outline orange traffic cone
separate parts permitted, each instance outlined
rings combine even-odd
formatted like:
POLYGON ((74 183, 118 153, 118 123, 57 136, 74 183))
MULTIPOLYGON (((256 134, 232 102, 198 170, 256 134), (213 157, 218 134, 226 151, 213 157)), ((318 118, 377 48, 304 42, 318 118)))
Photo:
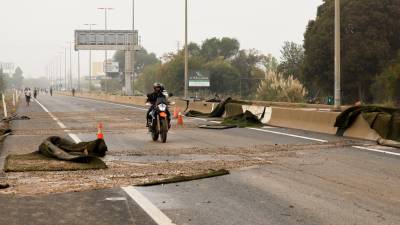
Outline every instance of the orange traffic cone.
POLYGON ((180 110, 176 107, 174 107, 173 117, 176 119, 178 118, 179 112, 180 110))
POLYGON ((180 111, 178 114, 178 119, 177 124, 183 126, 184 125, 182 113, 180 111))
POLYGON ((99 123, 98 126, 97 139, 104 139, 103 128, 103 124, 101 123, 99 123))

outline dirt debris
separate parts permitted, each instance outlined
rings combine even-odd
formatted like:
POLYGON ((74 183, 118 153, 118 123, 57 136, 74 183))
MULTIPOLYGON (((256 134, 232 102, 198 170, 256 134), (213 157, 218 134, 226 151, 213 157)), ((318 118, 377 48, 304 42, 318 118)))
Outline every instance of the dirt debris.
MULTIPOLYGON (((222 169, 229 170, 255 166, 267 165, 272 163, 282 157, 297 157, 297 151, 301 150, 306 151, 334 148, 341 146, 351 144, 349 143, 340 142, 331 144, 301 145, 261 146, 256 146, 244 148, 194 148, 169 150, 162 155, 174 155, 178 156, 183 153, 187 154, 234 155, 241 156, 235 160, 199 161, 193 160, 189 161, 167 162, 169 161, 145 163, 133 160, 129 161, 113 160, 105 161, 109 169, 99 170, 60 172, 39 172, 7 173, 4 181, 10 184, 10 188, 0 190, 0 194, 14 194, 26 196, 41 194, 72 192, 127 186, 154 182, 165 179, 170 179, 177 176, 193 176, 204 173, 211 170, 217 171, 222 169)), ((138 157, 153 155, 161 155, 159 150, 153 150, 156 152, 136 153, 129 153, 138 157)), ((123 153, 118 153, 119 156, 123 156, 123 153)))

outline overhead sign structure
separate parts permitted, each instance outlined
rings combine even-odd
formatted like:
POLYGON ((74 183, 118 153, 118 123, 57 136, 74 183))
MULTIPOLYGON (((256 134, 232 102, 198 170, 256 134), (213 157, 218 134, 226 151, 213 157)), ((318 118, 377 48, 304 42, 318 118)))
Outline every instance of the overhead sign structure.
POLYGON ((138 31, 133 32, 132 30, 75 30, 75 50, 124 50, 128 51, 133 50, 138 47, 138 31))
POLYGON ((202 73, 198 71, 195 71, 191 73, 189 79, 189 87, 210 87, 210 83, 209 76, 205 75, 202 73))
POLYGON ((108 63, 104 63, 104 71, 107 73, 118 73, 119 71, 119 63, 117 62, 106 62, 108 63))

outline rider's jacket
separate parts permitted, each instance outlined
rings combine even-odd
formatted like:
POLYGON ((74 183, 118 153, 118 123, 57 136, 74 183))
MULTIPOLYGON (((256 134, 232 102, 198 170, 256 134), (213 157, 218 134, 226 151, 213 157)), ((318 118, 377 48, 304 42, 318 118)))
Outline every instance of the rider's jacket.
POLYGON ((160 92, 154 92, 147 95, 147 102, 151 103, 153 105, 156 103, 157 99, 157 98, 165 96, 164 95, 162 91, 160 92))

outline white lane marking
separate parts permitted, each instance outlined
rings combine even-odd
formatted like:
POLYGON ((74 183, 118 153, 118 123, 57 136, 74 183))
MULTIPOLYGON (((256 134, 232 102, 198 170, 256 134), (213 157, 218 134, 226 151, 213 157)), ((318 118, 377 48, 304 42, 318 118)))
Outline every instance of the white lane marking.
POLYGON ((68 133, 68 134, 71 138, 72 140, 73 138, 73 142, 74 140, 77 144, 78 143, 82 142, 80 138, 75 134, 71 133, 68 133))
POLYGON ((159 209, 152 203, 136 189, 134 187, 130 186, 131 187, 123 187, 122 189, 140 206, 155 222, 159 225, 175 225, 170 218, 169 218, 159 209))
POLYGON ((370 151, 374 152, 387 154, 396 156, 400 156, 400 153, 398 153, 387 151, 380 150, 376 149, 370 148, 359 146, 351 146, 354 148, 362 150, 370 151))
POLYGON ((60 127, 60 128, 64 129, 67 128, 61 121, 57 121, 57 123, 60 127))
POLYGON ((125 201, 128 199, 124 197, 110 197, 105 199, 107 201, 125 201))
POLYGON ((138 110, 147 111, 148 109, 132 106, 126 105, 115 103, 110 102, 106 101, 97 100, 86 98, 80 98, 82 99, 90 101, 105 103, 107 104, 119 106, 123 107, 136 109, 138 110))
POLYGON ((273 131, 260 129, 256 128, 249 128, 247 129, 258 131, 269 133, 270 133, 286 136, 293 137, 302 139, 315 141, 324 143, 328 143, 328 141, 326 140, 319 139, 313 138, 297 135, 285 133, 273 131))
POLYGON ((269 126, 265 126, 261 128, 266 129, 273 129, 277 127, 275 127, 269 126))
MULTIPOLYGON (((43 105, 36 99, 34 99, 39 106, 46 112, 47 112, 54 121, 56 121, 56 122, 60 128, 64 129, 68 128, 56 117, 43 105)), ((81 142, 80 138, 75 134, 71 133, 68 132, 68 130, 64 130, 71 138, 74 142, 79 143, 81 142)))

